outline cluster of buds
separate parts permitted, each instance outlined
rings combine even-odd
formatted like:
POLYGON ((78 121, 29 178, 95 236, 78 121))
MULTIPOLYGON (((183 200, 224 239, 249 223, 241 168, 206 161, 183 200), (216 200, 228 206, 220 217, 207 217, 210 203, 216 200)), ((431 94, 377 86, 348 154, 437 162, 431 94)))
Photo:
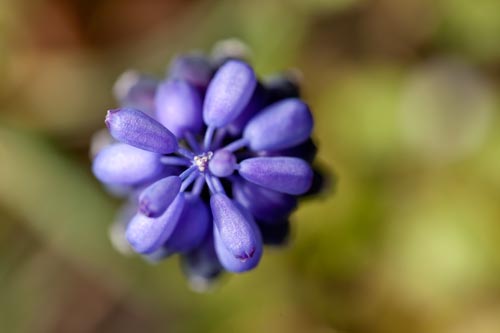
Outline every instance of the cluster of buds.
POLYGON ((311 166, 316 153, 316 148, 311 138, 313 118, 308 106, 299 97, 298 83, 292 75, 279 75, 262 80, 258 79, 252 68, 241 55, 228 52, 227 45, 221 55, 220 46, 216 55, 190 54, 179 56, 171 63, 166 79, 160 80, 134 72, 127 72, 116 82, 115 93, 120 103, 120 108, 108 111, 105 122, 111 137, 110 142, 96 153, 93 160, 93 173, 108 189, 125 194, 128 200, 119 222, 119 229, 131 248, 149 260, 157 261, 179 253, 183 270, 195 287, 207 286, 224 271, 239 273, 254 269, 261 259, 264 244, 280 245, 286 241, 289 230, 289 216, 296 208, 300 197, 316 193, 318 180, 322 177, 311 166))

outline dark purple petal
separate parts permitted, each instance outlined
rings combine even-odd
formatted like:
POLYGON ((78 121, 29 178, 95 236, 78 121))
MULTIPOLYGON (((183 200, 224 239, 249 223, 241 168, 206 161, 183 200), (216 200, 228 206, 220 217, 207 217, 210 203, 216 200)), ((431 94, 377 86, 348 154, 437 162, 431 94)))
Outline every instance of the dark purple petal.
POLYGON ((202 113, 202 102, 199 93, 195 88, 185 81, 177 80, 168 80, 159 85, 155 100, 156 108, 156 114, 158 121, 162 124, 176 136, 179 138, 183 138, 186 131, 196 133, 200 132, 203 126, 202 113))
POLYGON ((169 130, 152 118, 144 113, 138 110, 130 108, 121 108, 108 111, 105 122, 112 136, 117 140, 135 147, 160 154, 168 154, 176 151, 178 147, 176 138, 169 130))
POLYGON ((141 184, 155 178, 163 172, 164 167, 160 162, 161 155, 146 151, 121 143, 115 143, 101 150, 94 159, 92 168, 95 176, 102 182, 107 184, 131 186, 141 184))
POLYGON ((284 156, 297 157, 305 160, 310 163, 313 162, 317 153, 317 147, 313 140, 310 138, 302 143, 296 146, 281 150, 277 151, 268 151, 260 152, 258 156, 284 156))
POLYGON ((263 110, 249 121, 243 133, 243 137, 247 140, 250 148, 255 151, 260 150, 279 150, 291 147, 303 142, 310 136, 313 126, 313 119, 311 114, 307 105, 299 99, 291 98, 272 104, 263 110))
POLYGON ((235 60, 230 60, 220 67, 208 87, 204 103, 203 114, 204 122, 209 126, 217 128, 223 127, 237 118, 249 101, 255 88, 257 80, 252 68, 247 64, 241 61, 235 60))
POLYGON ((115 96, 122 107, 131 107, 142 111, 149 115, 153 115, 155 107, 154 101, 158 80, 152 77, 140 73, 136 71, 131 70, 122 74, 115 84, 114 89, 115 96))
POLYGON ((258 220, 257 224, 262 235, 264 245, 279 246, 283 246, 288 242, 290 235, 290 224, 288 220, 281 220, 271 224, 259 221, 258 220))
POLYGON ((181 256, 181 266, 184 273, 189 280, 191 287, 197 291, 205 291, 210 287, 218 276, 223 272, 223 268, 219 261, 214 247, 213 234, 209 231, 200 246, 186 254, 181 256))
POLYGON ((213 69, 209 59, 201 54, 192 53, 192 54, 182 55, 175 58, 172 62, 169 69, 169 78, 183 80, 189 83, 201 91, 204 91, 207 87, 213 75, 213 69))
POLYGON ((235 199, 237 201, 243 206, 250 211, 253 216, 258 219, 269 223, 273 223, 287 217, 297 205, 297 199, 293 196, 271 190, 255 184, 245 181, 237 181, 233 183, 232 192, 235 199))
POLYGON ((314 166, 313 171, 314 175, 313 176, 312 184, 309 190, 300 197, 307 197, 316 196, 326 192, 335 191, 336 183, 337 182, 336 175, 332 173, 327 173, 326 170, 318 166, 314 166))
POLYGON ((182 181, 178 176, 169 176, 171 177, 164 178, 147 187, 140 195, 139 200, 139 212, 148 217, 157 217, 162 215, 175 198, 179 192, 182 181))
POLYGON ((245 218, 252 234, 253 234, 254 250, 251 256, 244 258, 235 257, 233 252, 228 247, 228 243, 219 228, 215 224, 213 229, 215 249, 218 257, 225 270, 235 273, 241 273, 255 268, 258 264, 262 256, 263 248, 262 238, 259 230, 255 222, 248 211, 247 211, 242 207, 235 204, 234 208, 238 210, 245 218))
POLYGON ((246 106, 236 119, 229 124, 227 128, 229 133, 234 136, 241 134, 241 133, 250 119, 256 114, 263 109, 266 103, 266 93, 264 89, 261 84, 257 83, 256 87, 252 96, 250 100, 246 106))
POLYGON ((311 185, 313 177, 313 172, 308 163, 301 159, 292 157, 258 157, 244 160, 240 163, 239 173, 245 179, 256 184, 276 191, 294 195, 298 195, 307 192, 311 185))
POLYGON ((187 194, 185 204, 183 210, 176 227, 164 246, 166 248, 171 252, 188 252, 199 246, 205 237, 211 224, 211 219, 208 207, 198 196, 187 194))
POLYGON ((209 162, 209 169, 211 173, 218 177, 226 177, 231 175, 234 171, 237 165, 236 158, 233 153, 225 149, 221 149, 216 151, 213 156, 209 162))
POLYGON ((135 251, 142 254, 147 254, 152 253, 161 247, 171 235, 175 227, 182 212, 184 204, 184 194, 180 193, 164 213, 164 214, 157 218, 149 218, 142 214, 138 214, 132 219, 127 228, 126 235, 127 239, 135 251))
POLYGON ((225 195, 220 193, 212 194, 210 201, 214 224, 226 249, 236 258, 240 260, 247 260, 253 256, 258 245, 258 240, 249 220, 234 203, 234 202, 225 195))

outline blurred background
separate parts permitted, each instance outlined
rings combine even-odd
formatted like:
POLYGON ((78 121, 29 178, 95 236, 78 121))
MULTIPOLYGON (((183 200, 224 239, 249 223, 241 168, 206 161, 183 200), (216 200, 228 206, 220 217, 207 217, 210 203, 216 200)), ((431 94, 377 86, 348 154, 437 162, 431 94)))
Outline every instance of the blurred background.
POLYGON ((103 0, 0 0, 0 332, 372 332, 376 333, 407 332, 500 332, 500 1, 496 0, 235 0, 217 1, 103 0), (303 72, 303 92, 316 118, 315 137, 320 148, 318 162, 339 179, 320 199, 305 201, 293 216, 293 231, 287 248, 268 248, 258 269, 240 276, 226 276, 209 295, 190 292, 175 258, 152 266, 135 257, 123 257, 112 248, 107 231, 120 202, 108 195, 91 174, 88 153, 91 134, 102 127, 106 109, 116 106, 111 87, 122 71, 132 68, 162 77, 173 55, 194 49, 208 51, 216 41, 235 36, 249 45, 257 72, 262 75, 295 67, 303 72))

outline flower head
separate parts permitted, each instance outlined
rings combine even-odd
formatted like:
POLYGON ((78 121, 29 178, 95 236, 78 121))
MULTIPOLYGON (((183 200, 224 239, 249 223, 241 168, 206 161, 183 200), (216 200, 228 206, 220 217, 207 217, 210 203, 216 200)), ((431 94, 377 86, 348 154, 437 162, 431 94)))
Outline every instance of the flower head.
POLYGON ((236 273, 247 271, 257 266, 262 255, 264 243, 279 244, 285 240, 289 230, 288 218, 297 205, 299 197, 308 193, 316 176, 311 166, 316 150, 311 138, 313 118, 307 105, 298 97, 298 86, 284 75, 267 82, 260 82, 249 64, 230 55, 222 58, 219 47, 216 61, 199 54, 178 57, 171 65, 168 77, 160 82, 130 71, 119 79, 115 92, 123 107, 109 111, 104 122, 115 142, 101 150, 94 159, 93 171, 97 178, 109 187, 125 187, 130 198, 126 209, 130 212, 130 201, 135 207, 135 215, 123 222, 126 238, 134 251, 155 262, 178 252, 181 256, 184 270, 192 282, 209 282, 224 270, 236 273))

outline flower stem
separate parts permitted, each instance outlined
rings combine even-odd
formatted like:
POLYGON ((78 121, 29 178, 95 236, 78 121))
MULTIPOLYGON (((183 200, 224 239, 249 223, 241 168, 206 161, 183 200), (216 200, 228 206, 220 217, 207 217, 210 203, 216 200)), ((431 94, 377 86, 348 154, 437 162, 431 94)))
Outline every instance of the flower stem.
POLYGON ((196 172, 192 172, 182 183, 181 185, 180 192, 184 192, 185 191, 187 187, 189 187, 194 180, 198 177, 198 173, 196 172))
POLYGON ((227 150, 228 150, 232 152, 236 151, 244 147, 248 144, 248 142, 245 138, 241 138, 241 139, 235 141, 229 144, 222 149, 227 150))
POLYGON ((193 165, 187 169, 179 175, 179 176, 181 180, 185 180, 188 176, 196 170, 198 169, 198 167, 194 165, 193 165))
POLYGON ((185 132, 185 137, 186 141, 189 146, 196 154, 200 154, 202 151, 200 146, 192 132, 188 131, 185 132))
POLYGON ((209 126, 206 131, 204 139, 204 149, 208 150, 210 147, 213 137, 215 131, 215 127, 209 126))
POLYGON ((168 156, 162 156, 160 160, 163 164, 175 166, 190 166, 191 164, 190 160, 184 157, 168 156))
POLYGON ((190 151, 184 148, 180 147, 179 147, 177 151, 177 153, 191 160, 192 159, 193 159, 195 155, 190 151))
POLYGON ((193 184, 192 194, 198 196, 200 195, 202 191, 205 184, 205 179, 203 175, 199 175, 195 182, 194 186, 193 184))
POLYGON ((217 132, 215 134, 214 141, 212 145, 211 150, 215 150, 219 148, 226 135, 227 131, 225 128, 224 128, 217 130, 217 132))

